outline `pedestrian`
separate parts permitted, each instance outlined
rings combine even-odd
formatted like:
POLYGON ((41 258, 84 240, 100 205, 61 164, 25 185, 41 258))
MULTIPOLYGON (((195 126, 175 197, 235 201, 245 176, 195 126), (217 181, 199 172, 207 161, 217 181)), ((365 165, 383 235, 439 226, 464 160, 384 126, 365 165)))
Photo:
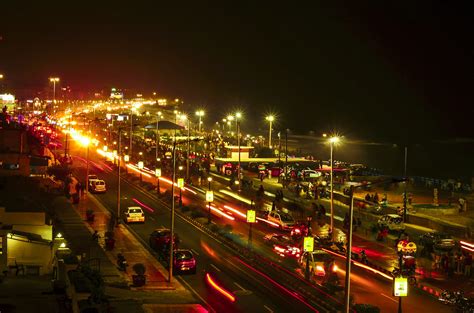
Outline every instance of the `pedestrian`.
POLYGON ((373 197, 373 202, 378 203, 379 201, 379 197, 377 192, 376 192, 373 197))
POLYGON ((470 278, 471 274, 472 259, 472 255, 469 253, 466 254, 464 261, 464 275, 469 278, 470 278))

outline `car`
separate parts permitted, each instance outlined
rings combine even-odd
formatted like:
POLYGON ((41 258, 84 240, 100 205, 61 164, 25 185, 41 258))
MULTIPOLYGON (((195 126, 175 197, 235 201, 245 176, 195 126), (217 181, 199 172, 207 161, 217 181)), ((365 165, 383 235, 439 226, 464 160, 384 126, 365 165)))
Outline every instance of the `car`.
POLYGON ((301 250, 298 244, 293 241, 290 237, 286 235, 273 233, 274 234, 269 234, 265 235, 263 239, 264 243, 271 246, 275 252, 281 256, 286 256, 298 258, 300 257, 301 250))
POLYGON ((421 235, 419 241, 421 245, 430 249, 434 249, 438 250, 449 251, 455 247, 456 243, 454 239, 449 235, 445 233, 437 232, 431 232, 421 235))
MULTIPOLYGON (((171 230, 163 227, 164 228, 158 228, 153 231, 150 235, 149 238, 149 242, 150 248, 156 251, 161 252, 166 250, 169 248, 171 235, 171 230)), ((177 235, 175 232, 173 241, 174 243, 174 248, 178 247, 179 240, 177 235)))
POLYGON ((136 206, 132 207, 128 207, 125 212, 125 220, 127 223, 134 222, 140 222, 144 223, 145 221, 145 215, 141 207, 137 207, 136 206))
POLYGON ((276 211, 272 211, 268 213, 267 219, 268 221, 276 224, 281 229, 289 230, 294 226, 296 225, 296 221, 294 219, 290 214, 283 212, 276 211))
POLYGON ((97 175, 91 174, 92 175, 88 175, 88 179, 89 181, 94 180, 98 180, 99 179, 97 175))
POLYGON ((379 227, 379 228, 383 229, 384 228, 388 229, 390 231, 403 231, 405 230, 405 226, 403 222, 403 218, 397 214, 387 214, 380 217, 380 218, 377 223, 379 227))
POLYGON ((95 193, 105 193, 107 189, 106 190, 106 185, 105 181, 97 179, 95 180, 90 180, 89 183, 89 191, 95 193))
POLYGON ((337 272, 338 268, 336 264, 335 265, 335 260, 333 256, 326 252, 322 250, 315 250, 312 252, 304 252, 301 256, 298 262, 303 271, 306 270, 307 261, 309 260, 309 271, 313 277, 324 277, 329 274, 333 273, 334 274, 337 272))
POLYGON ((174 251, 173 260, 173 271, 177 273, 190 272, 188 273, 194 274, 196 273, 197 263, 196 265, 196 260, 193 254, 190 250, 184 249, 178 249, 174 251))

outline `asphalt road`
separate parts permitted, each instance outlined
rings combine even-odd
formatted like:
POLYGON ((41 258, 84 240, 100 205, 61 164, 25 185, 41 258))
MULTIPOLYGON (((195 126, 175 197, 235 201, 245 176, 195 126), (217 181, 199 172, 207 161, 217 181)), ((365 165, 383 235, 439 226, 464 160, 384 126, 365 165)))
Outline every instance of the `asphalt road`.
MULTIPOLYGON (((270 278, 266 277, 238 258, 215 238, 211 237, 183 219, 176 215, 175 228, 181 240, 180 248, 192 249, 197 259, 198 270, 196 275, 182 275, 178 278, 190 289, 196 294, 199 299, 217 312, 318 312, 303 299, 298 298, 290 292, 278 287, 270 278), (221 286, 235 295, 236 301, 232 302, 213 290, 205 281, 206 273, 210 273, 221 286)), ((170 211, 147 192, 138 189, 132 184, 122 181, 121 188, 122 209, 137 204, 134 199, 145 205, 146 223, 142 224, 129 224, 130 228, 147 244, 150 232, 161 226, 170 227, 170 211)), ((108 193, 95 196, 109 209, 115 212, 116 204, 116 174, 111 172, 94 156, 95 160, 91 163, 90 174, 96 174, 107 182, 108 193), (104 171, 93 164, 99 165, 104 171)), ((75 162, 76 171, 80 177, 85 177, 85 171, 83 162, 75 162)), ((81 152, 73 150, 72 154, 77 153, 81 152)))
MULTIPOLYGON (((251 311, 268 312, 312 312, 309 307, 290 294, 277 288, 275 284, 263 276, 253 271, 243 264, 217 241, 177 216, 176 221, 176 229, 182 240, 181 247, 191 249, 195 252, 198 262, 198 274, 181 276, 184 284, 195 291, 199 298, 218 312, 247 312, 251 311), (205 281, 205 275, 208 271, 220 282, 222 286, 236 295, 236 302, 232 303, 209 288, 205 281)), ((356 302, 361 303, 369 303, 379 306, 383 312, 394 312, 398 306, 398 299, 391 296, 392 286, 390 280, 353 266, 351 283, 356 302)), ((153 212, 146 211, 147 221, 144 225, 129 225, 144 241, 148 242, 148 236, 154 228, 161 226, 169 227, 170 214, 169 209, 158 203, 149 193, 145 193, 124 182, 122 186, 122 208, 138 204, 132 200, 136 199, 151 208, 153 212)), ((424 309, 428 309, 433 312, 446 312, 447 308, 438 301, 415 289, 411 289, 409 297, 403 300, 403 308, 405 312, 419 312, 424 309)), ((98 195, 99 200, 109 209, 115 210, 116 204, 116 174, 110 172, 100 159, 96 158, 95 163, 104 170, 92 165, 90 171, 107 181, 109 192, 103 195, 98 195)), ((285 260, 276 255, 262 244, 261 239, 267 233, 276 231, 260 223, 253 228, 253 243, 257 250, 294 271, 297 266, 295 262, 285 260)), ((237 220, 224 222, 233 226, 233 233, 240 234, 246 241, 248 230, 248 225, 237 220)), ((203 197, 202 193, 195 196, 185 192, 183 201, 187 203, 192 201, 196 202, 196 197, 203 197)), ((343 260, 338 260, 339 276, 343 282, 345 266, 343 260)), ((242 207, 236 200, 227 197, 225 203, 237 208, 242 207)), ((343 295, 336 295, 341 301, 343 295)), ((216 204, 224 204, 216 200, 216 204)), ((213 215, 215 221, 217 216, 213 215)))

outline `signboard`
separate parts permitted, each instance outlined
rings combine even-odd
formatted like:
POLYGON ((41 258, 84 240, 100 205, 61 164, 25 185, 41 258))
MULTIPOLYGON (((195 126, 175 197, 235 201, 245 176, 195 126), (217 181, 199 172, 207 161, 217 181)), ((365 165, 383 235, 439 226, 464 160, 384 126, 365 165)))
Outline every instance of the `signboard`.
POLYGON ((409 242, 402 240, 400 240, 397 245, 397 249, 403 253, 407 254, 416 253, 417 249, 417 247, 415 243, 413 242, 409 242))
POLYGON ((138 163, 138 167, 139 169, 143 169, 144 168, 144 164, 143 161, 139 161, 138 163))
POLYGON ((157 177, 161 177, 161 169, 160 168, 156 168, 155 171, 155 176, 157 177))
POLYGON ((184 186, 184 178, 178 178, 177 184, 179 188, 183 188, 184 186))
POLYGON ((304 247, 304 252, 313 252, 314 250, 314 238, 309 236, 308 237, 304 237, 304 242, 303 249, 304 247))
POLYGON ((206 202, 213 202, 213 191, 209 190, 207 191, 206 192, 206 202))
POLYGON ((256 221, 256 211, 254 210, 247 210, 247 222, 250 223, 255 223, 256 221))
POLYGON ((408 294, 408 285, 407 278, 403 277, 398 277, 394 279, 394 296, 403 297, 407 296, 408 294))
POLYGON ((128 156, 130 155, 124 155, 124 160, 125 162, 129 162, 130 157, 128 156))

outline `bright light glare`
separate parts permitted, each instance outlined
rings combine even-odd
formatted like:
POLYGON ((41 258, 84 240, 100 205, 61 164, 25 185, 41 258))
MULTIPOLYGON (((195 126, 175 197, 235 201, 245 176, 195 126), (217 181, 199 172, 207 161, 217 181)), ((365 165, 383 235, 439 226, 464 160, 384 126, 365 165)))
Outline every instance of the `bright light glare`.
POLYGON ((338 143, 340 141, 340 137, 334 136, 330 138, 329 141, 329 142, 335 144, 333 143, 338 143))
POLYGON ((216 284, 216 283, 211 277, 208 272, 207 274, 206 272, 206 278, 209 284, 217 291, 223 295, 227 298, 232 302, 236 301, 235 300, 235 297, 228 291, 216 284))

